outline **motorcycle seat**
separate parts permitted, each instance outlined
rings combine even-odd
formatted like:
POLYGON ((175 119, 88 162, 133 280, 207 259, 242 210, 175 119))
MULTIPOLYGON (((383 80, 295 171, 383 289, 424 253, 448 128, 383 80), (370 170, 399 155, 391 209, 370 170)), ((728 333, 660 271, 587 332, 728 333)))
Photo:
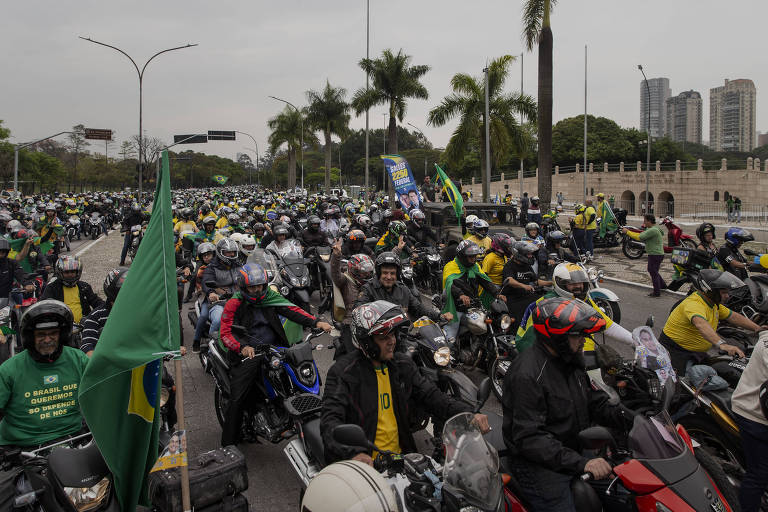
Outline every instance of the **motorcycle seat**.
POLYGON ((730 388, 717 391, 708 391, 704 392, 705 396, 715 403, 716 405, 730 416, 732 416, 732 411, 731 407, 732 405, 731 400, 733 392, 733 389, 730 388))
POLYGON ((70 448, 62 448, 52 451, 48 458, 48 464, 51 471, 63 487, 86 488, 94 486, 110 473, 110 472, 96 444, 92 442, 87 447, 74 449, 70 448))
POLYGON ((758 310, 762 313, 768 312, 768 297, 764 292, 768 286, 768 276, 756 274, 745 280, 751 296, 751 301, 758 310))
POLYGON ((325 467, 326 463, 324 455, 324 447, 320 427, 320 418, 315 418, 303 424, 304 438, 313 458, 319 463, 321 467, 325 467))

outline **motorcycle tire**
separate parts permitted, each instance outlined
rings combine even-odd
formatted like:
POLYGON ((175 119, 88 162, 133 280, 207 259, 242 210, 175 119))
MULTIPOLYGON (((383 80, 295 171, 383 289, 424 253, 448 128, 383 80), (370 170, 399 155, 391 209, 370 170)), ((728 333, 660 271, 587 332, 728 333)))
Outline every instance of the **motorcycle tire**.
POLYGON ((94 229, 92 229, 91 232, 91 236, 92 240, 96 240, 97 239, 99 235, 98 234, 98 230, 94 229))
POLYGON ((697 248, 697 247, 696 243, 692 240, 688 239, 682 239, 680 243, 681 246, 685 248, 693 250, 697 248))
POLYGON ((645 249, 639 247, 633 246, 628 242, 624 242, 622 245, 622 251, 625 256, 630 259, 640 259, 643 255, 645 253, 645 249))
POLYGON ((694 454, 698 462, 707 473, 730 506, 732 511, 737 512, 741 510, 737 491, 735 487, 731 482, 730 478, 724 471, 721 465, 713 455, 709 454, 707 450, 700 447, 695 450, 694 454))
POLYGON ((229 405, 229 399, 223 397, 222 392, 217 385, 214 392, 214 405, 217 419, 221 427, 223 428, 225 423, 225 419, 226 411, 229 405))
POLYGON ((496 398, 501 402, 503 393, 503 381, 512 362, 507 359, 498 357, 489 362, 487 373, 491 380, 491 388, 496 398))
POLYGON ((605 299, 592 299, 595 303, 612 321, 616 323, 620 323, 621 319, 621 312, 620 307, 618 303, 609 301, 605 299))

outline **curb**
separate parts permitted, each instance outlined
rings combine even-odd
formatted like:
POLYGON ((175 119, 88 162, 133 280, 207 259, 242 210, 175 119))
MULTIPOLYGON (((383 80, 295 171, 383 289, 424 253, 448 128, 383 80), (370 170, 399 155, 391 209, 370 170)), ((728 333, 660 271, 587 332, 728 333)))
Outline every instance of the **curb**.
MULTIPOLYGON (((652 286, 648 285, 606 276, 603 278, 608 281, 615 282, 626 285, 631 286, 652 290, 653 288, 652 286)), ((684 297, 688 295, 679 291, 665 290, 660 290, 664 293, 675 296, 682 296, 684 297)))

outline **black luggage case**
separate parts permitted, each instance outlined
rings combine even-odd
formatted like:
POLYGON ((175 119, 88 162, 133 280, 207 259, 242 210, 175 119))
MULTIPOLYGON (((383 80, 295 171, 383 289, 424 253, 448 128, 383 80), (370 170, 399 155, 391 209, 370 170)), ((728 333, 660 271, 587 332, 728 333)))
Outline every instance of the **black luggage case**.
POLYGON ((196 509, 197 512, 248 512, 249 510, 248 502, 246 498, 243 494, 239 493, 233 496, 227 496, 217 503, 200 509, 196 509))
MULTIPOLYGON (((189 471, 191 503, 196 510, 201 510, 205 507, 216 505, 225 497, 232 497, 248 488, 247 468, 244 456, 235 446, 227 446, 198 455, 189 462, 189 471)), ((149 493, 153 507, 162 512, 182 512, 181 487, 181 468, 171 469, 149 473, 149 493)), ((214 508, 210 510, 226 510, 214 508)))

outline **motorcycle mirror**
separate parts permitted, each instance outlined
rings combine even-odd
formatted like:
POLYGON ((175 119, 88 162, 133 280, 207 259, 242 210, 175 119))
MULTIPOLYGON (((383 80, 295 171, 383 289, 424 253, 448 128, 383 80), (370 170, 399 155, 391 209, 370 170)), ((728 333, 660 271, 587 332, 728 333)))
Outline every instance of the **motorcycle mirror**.
POLYGON ((359 425, 353 424, 344 424, 335 426, 332 432, 333 438, 336 442, 346 446, 360 447, 372 450, 380 451, 367 438, 363 430, 359 425))
POLYGON ((486 377, 478 386, 477 397, 476 403, 473 412, 478 413, 489 397, 491 390, 491 382, 490 378, 486 377))
POLYGON ((651 328, 654 326, 655 320, 654 315, 649 315, 646 320, 645 325, 651 328))
POLYGON ((610 432, 606 428, 599 426, 595 426, 583 430, 578 434, 579 442, 584 449, 597 450, 601 450, 606 447, 615 448, 616 445, 615 440, 610 432))

